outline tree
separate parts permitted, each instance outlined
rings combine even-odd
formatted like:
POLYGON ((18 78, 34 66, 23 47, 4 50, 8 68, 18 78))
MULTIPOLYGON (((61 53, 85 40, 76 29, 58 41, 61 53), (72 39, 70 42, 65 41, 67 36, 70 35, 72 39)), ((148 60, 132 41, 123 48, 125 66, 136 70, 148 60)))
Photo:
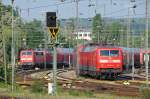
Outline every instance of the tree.
MULTIPOLYGON (((102 19, 100 14, 96 14, 96 16, 93 18, 93 23, 92 23, 92 33, 93 33, 93 37, 92 37, 94 42, 97 42, 100 43, 100 40, 102 40, 102 29, 103 29, 103 25, 102 25, 102 19), (101 37, 101 38, 100 38, 101 37)), ((102 42, 102 41, 101 41, 102 42)))
POLYGON ((62 46, 67 47, 74 47, 76 41, 73 37, 73 33, 75 29, 75 19, 71 18, 69 19, 68 19, 64 26, 64 31, 60 31, 62 32, 60 34, 59 32, 58 39, 59 42, 65 44, 62 46))
POLYGON ((24 28, 22 28, 26 34, 25 38, 23 38, 27 41, 26 42, 27 45, 25 45, 22 47, 29 48, 36 48, 44 44, 44 29, 43 31, 41 21, 35 20, 32 21, 24 24, 24 28))
MULTIPOLYGON (((1 18, 0 17, 1 21, 1 33, 3 33, 3 36, 1 36, 0 40, 2 40, 2 37, 4 41, 0 43, 2 43, 5 44, 6 48, 5 46, 6 53, 6 58, 8 63, 10 61, 11 53, 11 44, 12 36, 11 32, 12 34, 11 29, 11 24, 12 18, 11 17, 12 11, 11 13, 12 9, 13 8, 9 5, 6 6, 6 5, 1 4, 1 12, 0 10, 1 14, 0 12, 1 18)), ((14 12, 14 20, 15 20, 19 17, 18 10, 16 9, 13 10, 14 12)), ((15 29, 19 27, 17 26, 15 26, 15 29)))
POLYGON ((113 42, 113 44, 115 44, 119 42, 120 41, 120 37, 122 36, 120 36, 124 29, 122 28, 124 28, 122 24, 118 22, 113 22, 112 24, 108 26, 106 30, 108 34, 107 37, 107 42, 108 42, 110 42, 108 43, 113 42), (110 41, 108 41, 108 40, 109 40, 110 41))

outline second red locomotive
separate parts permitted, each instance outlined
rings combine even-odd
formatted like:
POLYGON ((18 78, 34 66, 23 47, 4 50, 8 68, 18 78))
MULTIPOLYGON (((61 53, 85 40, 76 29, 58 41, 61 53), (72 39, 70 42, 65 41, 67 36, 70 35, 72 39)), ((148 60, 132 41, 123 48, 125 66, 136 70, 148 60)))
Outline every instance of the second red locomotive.
POLYGON ((122 56, 122 49, 120 48, 111 47, 95 45, 86 45, 78 48, 81 50, 78 50, 79 58, 79 64, 80 70, 80 74, 83 75, 87 74, 95 77, 102 77, 104 75, 105 77, 109 77, 113 78, 118 76, 116 75, 119 75, 122 71, 123 67, 122 56))

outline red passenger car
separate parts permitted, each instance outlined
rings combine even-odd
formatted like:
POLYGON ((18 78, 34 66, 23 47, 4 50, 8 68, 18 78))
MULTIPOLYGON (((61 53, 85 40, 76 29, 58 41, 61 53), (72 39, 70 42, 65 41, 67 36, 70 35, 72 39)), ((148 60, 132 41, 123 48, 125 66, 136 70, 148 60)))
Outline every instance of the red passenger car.
POLYGON ((83 75, 87 74, 93 76, 97 77, 101 77, 101 76, 105 75, 105 77, 114 77, 118 75, 122 72, 123 63, 122 62, 122 50, 121 48, 109 47, 94 45, 89 45, 82 47, 82 48, 79 52, 79 60, 80 74, 83 75))
POLYGON ((132 55, 134 55, 134 66, 135 68, 139 68, 140 66, 140 49, 138 48, 130 48, 120 47, 122 48, 123 56, 123 62, 124 70, 126 70, 128 64, 130 70, 132 67, 132 63, 133 59, 132 61, 132 55), (127 57, 127 53, 129 56, 130 57, 127 57), (128 60, 128 58, 129 58, 129 59, 128 60))
MULTIPOLYGON (((144 66, 145 64, 145 54, 147 53, 149 56, 150 58, 150 50, 145 50, 141 49, 140 52, 140 62, 141 66, 144 66)), ((150 66, 150 61, 149 64, 150 66)))
POLYGON ((52 55, 49 51, 45 50, 38 50, 40 51, 35 51, 35 67, 38 67, 43 68, 45 63, 46 63, 47 66, 50 66, 52 63, 52 55))
POLYGON ((56 49, 57 51, 57 64, 61 66, 63 65, 64 66, 68 66, 70 65, 68 64, 72 65, 73 59, 73 49, 71 48, 58 48, 56 49), (71 63, 69 63, 69 62, 70 62, 71 63))

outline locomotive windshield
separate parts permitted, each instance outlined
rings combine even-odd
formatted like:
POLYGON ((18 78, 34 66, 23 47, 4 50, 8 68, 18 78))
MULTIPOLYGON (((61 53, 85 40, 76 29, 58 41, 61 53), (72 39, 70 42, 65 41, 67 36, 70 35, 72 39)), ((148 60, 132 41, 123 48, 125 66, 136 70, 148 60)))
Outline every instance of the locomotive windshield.
POLYGON ((109 50, 101 50, 100 52, 101 56, 109 56, 109 50))
POLYGON ((32 55, 32 52, 27 52, 27 55, 32 55))
POLYGON ((101 56, 119 56, 119 50, 101 50, 100 53, 101 56))
POLYGON ((28 51, 29 52, 22 52, 22 55, 32 55, 32 52, 28 51))
POLYGON ((119 56, 119 50, 110 50, 110 56, 119 56))

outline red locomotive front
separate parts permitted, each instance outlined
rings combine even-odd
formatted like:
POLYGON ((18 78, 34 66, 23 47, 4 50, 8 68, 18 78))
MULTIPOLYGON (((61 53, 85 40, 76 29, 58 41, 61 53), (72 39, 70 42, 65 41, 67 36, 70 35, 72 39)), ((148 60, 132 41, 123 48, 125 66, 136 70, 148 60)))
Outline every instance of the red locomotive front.
POLYGON ((35 62, 34 50, 24 50, 20 52, 20 62, 21 66, 28 68, 30 67, 28 66, 34 66, 35 62))
POLYGON ((122 50, 119 48, 101 48, 97 49, 97 67, 96 65, 97 72, 104 73, 118 73, 118 74, 122 72, 122 64, 123 66, 122 61, 122 50))

